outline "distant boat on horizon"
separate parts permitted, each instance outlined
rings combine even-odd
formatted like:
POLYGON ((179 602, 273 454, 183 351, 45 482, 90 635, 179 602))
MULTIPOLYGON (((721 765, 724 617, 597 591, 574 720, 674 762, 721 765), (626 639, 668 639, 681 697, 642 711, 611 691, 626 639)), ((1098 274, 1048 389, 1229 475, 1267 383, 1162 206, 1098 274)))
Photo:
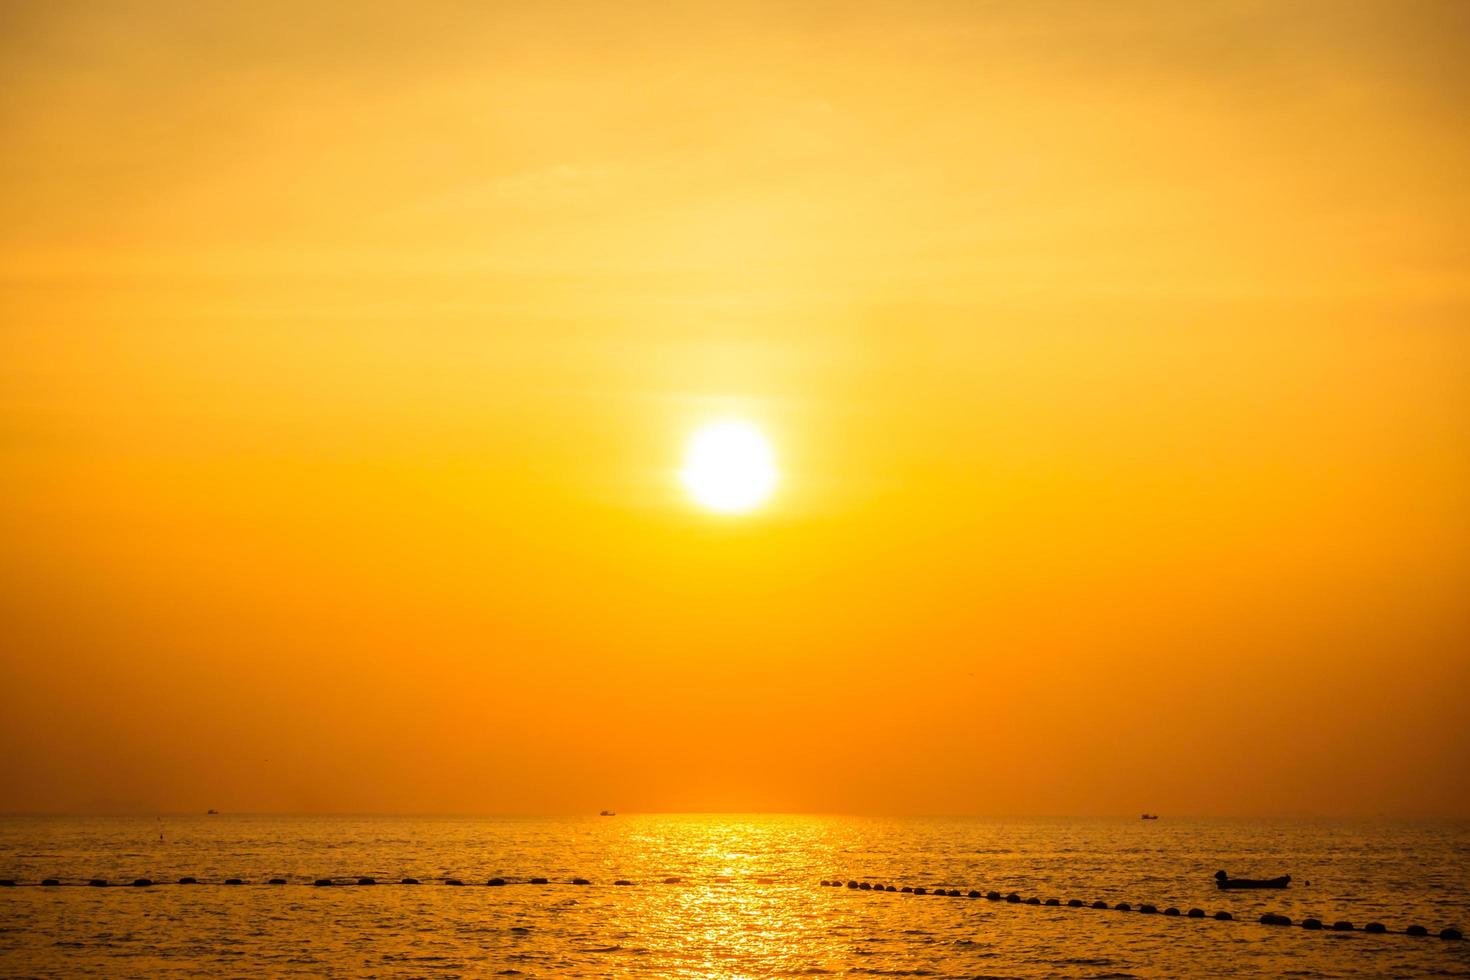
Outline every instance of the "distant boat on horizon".
POLYGON ((1155 820, 1159 819, 1157 814, 1142 813, 1141 819, 1146 820, 1155 820))
POLYGON ((616 816, 616 811, 605 809, 600 811, 600 816, 607 817, 616 816))
POLYGON ((218 815, 219 811, 215 809, 211 808, 207 810, 207 815, 218 815))

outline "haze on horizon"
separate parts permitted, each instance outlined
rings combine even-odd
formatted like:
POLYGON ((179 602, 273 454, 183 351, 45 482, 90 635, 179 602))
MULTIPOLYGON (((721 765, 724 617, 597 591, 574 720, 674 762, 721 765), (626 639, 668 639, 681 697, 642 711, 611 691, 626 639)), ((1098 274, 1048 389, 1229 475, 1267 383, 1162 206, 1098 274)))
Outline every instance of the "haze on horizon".
POLYGON ((1470 814, 1470 520, 1469 6, 1459 3, 285 4, 251 4, 17 2, 0 18, 0 811, 546 812, 760 810, 918 814, 1470 814), (737 517, 692 507, 677 478, 685 439, 718 417, 746 418, 771 440, 781 484, 765 505, 737 517))

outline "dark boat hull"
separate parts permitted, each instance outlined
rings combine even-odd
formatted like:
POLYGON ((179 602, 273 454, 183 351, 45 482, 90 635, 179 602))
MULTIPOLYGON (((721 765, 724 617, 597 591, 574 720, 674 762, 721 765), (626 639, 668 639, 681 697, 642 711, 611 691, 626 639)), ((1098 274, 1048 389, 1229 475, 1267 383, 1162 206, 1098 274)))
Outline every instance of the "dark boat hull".
POLYGON ((1217 880, 1218 888, 1222 890, 1283 889, 1288 887, 1291 879, 1289 875, 1277 878, 1261 880, 1251 879, 1233 879, 1217 880))

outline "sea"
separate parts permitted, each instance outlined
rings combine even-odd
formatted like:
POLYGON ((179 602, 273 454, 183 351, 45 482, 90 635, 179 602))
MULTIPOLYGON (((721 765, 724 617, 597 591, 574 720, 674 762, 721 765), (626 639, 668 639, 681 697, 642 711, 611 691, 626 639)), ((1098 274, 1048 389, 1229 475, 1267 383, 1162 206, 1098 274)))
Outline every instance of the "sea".
POLYGON ((224 815, 159 817, 3 817, 0 829, 0 901, 0 975, 7 977, 670 977, 899 977, 1470 976, 1470 942, 1439 938, 1442 929, 1470 927, 1470 823, 1466 821, 1130 819, 901 819, 791 815, 625 815, 539 818, 224 815), (1237 877, 1293 876, 1281 891, 1219 891, 1212 875, 1222 869, 1237 877), (1290 926, 1259 923, 1266 912, 1288 917, 1290 926), (1318 932, 1300 926, 1309 917, 1329 926, 1318 932), (1384 934, 1364 933, 1368 922, 1382 922, 1384 934))

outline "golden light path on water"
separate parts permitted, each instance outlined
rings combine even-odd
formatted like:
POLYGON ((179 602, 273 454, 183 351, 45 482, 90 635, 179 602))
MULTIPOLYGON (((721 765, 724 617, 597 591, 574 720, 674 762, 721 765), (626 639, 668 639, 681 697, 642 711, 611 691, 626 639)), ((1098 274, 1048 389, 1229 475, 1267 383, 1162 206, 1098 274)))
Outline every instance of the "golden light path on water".
POLYGON ((118 883, 145 876, 164 883, 192 874, 206 884, 142 888, 20 887, 0 890, 0 974, 45 977, 183 977, 211 973, 415 976, 650 977, 707 978, 883 973, 942 977, 1255 974, 1324 976, 1462 974, 1470 967, 1470 944, 1395 935, 1325 934, 1257 925, 1261 911, 1404 926, 1418 921, 1434 928, 1470 922, 1470 883, 1453 871, 1470 845, 1470 825, 1462 822, 878 819, 780 816, 634 816, 602 818, 375 818, 189 817, 164 820, 164 842, 153 818, 0 818, 0 875, 28 884, 53 875, 79 884, 98 874, 118 883), (1219 922, 818 886, 823 877, 961 889, 988 888, 1030 895, 1231 910, 1239 921, 1219 922), (1221 894, 1209 876, 1225 862, 1237 872, 1288 870, 1311 885, 1271 894, 1221 894), (384 885, 314 888, 310 882, 325 874, 345 885, 366 874, 384 885), (395 884, 409 874, 424 882, 416 887, 395 884), (226 877, 241 877, 247 886, 221 886, 226 877))

